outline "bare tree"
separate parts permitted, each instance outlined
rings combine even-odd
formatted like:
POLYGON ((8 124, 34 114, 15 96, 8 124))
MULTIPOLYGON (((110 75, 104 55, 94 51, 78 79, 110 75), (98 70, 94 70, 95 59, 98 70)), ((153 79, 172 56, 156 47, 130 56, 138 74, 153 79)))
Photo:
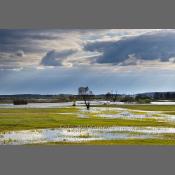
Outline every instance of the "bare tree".
POLYGON ((94 96, 92 92, 93 91, 90 91, 88 87, 80 87, 78 91, 79 96, 84 102, 87 109, 88 111, 90 108, 90 101, 93 97, 94 96))

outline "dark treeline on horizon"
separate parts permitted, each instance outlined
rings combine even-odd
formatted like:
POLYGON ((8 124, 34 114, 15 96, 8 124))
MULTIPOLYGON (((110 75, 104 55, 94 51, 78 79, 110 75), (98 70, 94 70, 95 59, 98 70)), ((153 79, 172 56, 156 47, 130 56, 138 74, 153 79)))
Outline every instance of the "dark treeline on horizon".
MULTIPOLYGON (((114 94, 107 92, 109 93, 104 94, 100 94, 96 95, 94 93, 91 99, 92 100, 103 100, 115 102, 117 101, 124 102, 129 102, 148 103, 154 100, 175 100, 175 92, 154 92, 135 94, 131 95, 121 94, 114 93, 114 94)), ((15 95, 0 95, 0 103, 12 103, 17 100, 25 100, 30 103, 35 103, 40 102, 38 103, 43 103, 47 102, 48 103, 67 102, 73 101, 82 100, 81 96, 77 95, 69 94, 47 95, 33 94, 17 94, 15 95)))
MULTIPOLYGON (((66 96, 64 97, 73 96, 79 96, 76 94, 66 94, 60 93, 62 94, 10 94, 4 95, 6 94, 1 95, 0 93, 0 98, 16 97, 31 98, 46 98, 59 97, 66 96)), ((130 94, 131 95, 127 94, 116 94, 119 96, 137 96, 137 95, 150 97, 156 99, 167 99, 165 98, 171 99, 175 99, 175 92, 144 92, 146 93, 142 93, 130 94)), ((105 96, 110 93, 108 91, 107 93, 99 94, 94 94, 94 96, 101 97, 105 96)), ((111 92, 110 94, 112 94, 111 92)))

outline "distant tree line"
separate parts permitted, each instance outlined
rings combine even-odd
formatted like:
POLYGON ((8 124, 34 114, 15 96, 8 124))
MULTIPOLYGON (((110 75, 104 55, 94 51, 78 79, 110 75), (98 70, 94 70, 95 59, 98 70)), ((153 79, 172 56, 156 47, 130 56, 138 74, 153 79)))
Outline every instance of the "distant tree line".
POLYGON ((175 100, 175 92, 155 92, 153 98, 159 100, 175 100))
POLYGON ((76 105, 76 101, 84 101, 85 105, 89 108, 88 105, 90 105, 90 101, 93 100, 101 100, 113 102, 117 102, 136 103, 150 103, 151 101, 158 100, 175 100, 175 92, 158 92, 148 93, 133 95, 122 95, 117 93, 117 91, 113 92, 109 92, 105 94, 102 94, 96 95, 87 89, 82 93, 80 93, 77 95, 68 94, 50 95, 27 94, 15 95, 0 95, 0 103, 26 103, 23 101, 27 101, 27 103, 50 103, 69 102, 73 102, 73 105, 76 105))
POLYGON ((116 94, 107 93, 105 97, 105 99, 110 101, 111 102, 115 102, 119 101, 117 102, 133 103, 150 103, 152 99, 153 98, 147 97, 149 96, 138 95, 134 96, 128 95, 122 95, 115 93, 116 94))

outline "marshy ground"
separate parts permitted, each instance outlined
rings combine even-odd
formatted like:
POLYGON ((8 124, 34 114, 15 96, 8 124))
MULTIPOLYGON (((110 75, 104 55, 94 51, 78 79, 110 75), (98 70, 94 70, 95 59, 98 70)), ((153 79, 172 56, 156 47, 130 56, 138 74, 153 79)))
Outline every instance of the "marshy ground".
POLYGON ((88 112, 85 107, 81 106, 72 107, 72 106, 65 107, 43 108, 0 108, 0 144, 14 144, 18 145, 25 144, 85 144, 87 145, 102 144, 108 145, 117 144, 122 144, 126 145, 131 144, 145 145, 149 144, 154 145, 175 145, 175 105, 97 105, 91 107, 88 112))

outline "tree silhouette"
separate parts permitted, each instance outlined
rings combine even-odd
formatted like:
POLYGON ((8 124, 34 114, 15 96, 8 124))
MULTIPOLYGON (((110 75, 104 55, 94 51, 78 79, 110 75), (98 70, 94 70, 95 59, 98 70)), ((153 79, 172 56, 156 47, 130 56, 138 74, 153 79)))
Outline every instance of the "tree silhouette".
POLYGON ((83 100, 85 105, 88 111, 90 108, 90 100, 92 100, 94 96, 92 92, 93 91, 90 91, 88 87, 80 87, 79 90, 79 95, 80 99, 82 99, 83 100))

